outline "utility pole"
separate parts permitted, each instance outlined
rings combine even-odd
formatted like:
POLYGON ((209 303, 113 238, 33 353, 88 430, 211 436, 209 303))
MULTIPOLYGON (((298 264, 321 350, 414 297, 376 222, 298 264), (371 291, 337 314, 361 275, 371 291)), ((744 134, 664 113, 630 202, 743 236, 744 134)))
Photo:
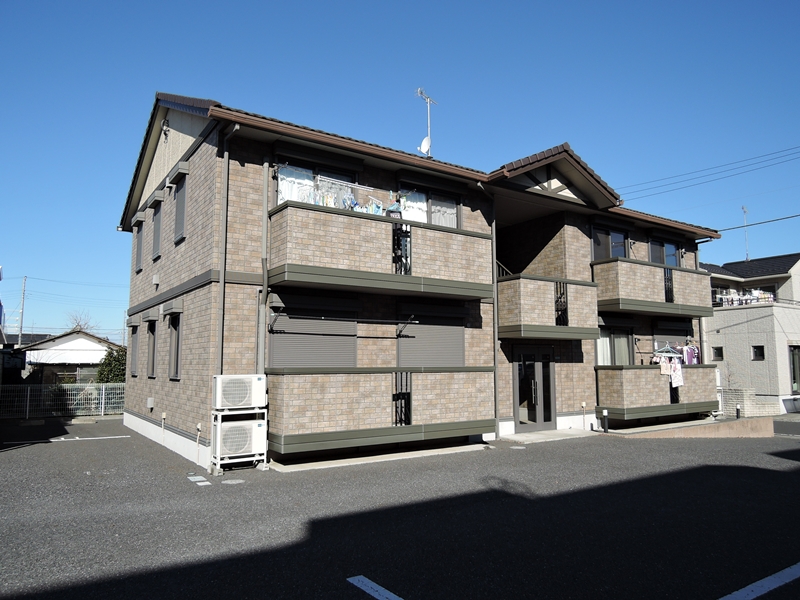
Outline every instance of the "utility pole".
POLYGON ((21 304, 19 321, 18 342, 18 346, 22 346, 23 322, 24 309, 25 295, 25 291, 27 276, 23 277, 22 287, 21 304))

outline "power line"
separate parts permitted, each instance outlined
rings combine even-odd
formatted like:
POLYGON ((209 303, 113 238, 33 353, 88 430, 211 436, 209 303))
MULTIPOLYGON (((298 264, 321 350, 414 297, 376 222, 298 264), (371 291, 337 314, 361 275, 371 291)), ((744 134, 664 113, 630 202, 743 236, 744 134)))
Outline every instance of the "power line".
POLYGON ((800 217, 800 213, 795 215, 793 215, 765 221, 743 225, 738 226, 724 229, 717 229, 718 232, 730 231, 754 226, 764 224, 785 220, 800 217))
MULTIPOLYGON (((637 194, 641 192, 675 185, 689 181, 701 179, 722 173, 738 170, 744 168, 741 166, 739 167, 734 167, 730 169, 726 169, 713 174, 701 175, 678 181, 645 188, 630 192, 632 194, 637 194)), ((751 166, 776 160, 776 158, 768 159, 762 161, 754 162, 747 166, 751 166)), ((800 154, 800 151, 787 154, 777 158, 786 158, 787 156, 791 156, 795 154, 800 154)), ((783 163, 780 162, 767 165, 764 168, 783 163)), ((792 161, 796 159, 788 159, 792 161)), ((785 163, 789 161, 781 161, 785 163)), ((800 159, 800 156, 796 157, 800 159)))
POLYGON ((733 177, 747 173, 760 170, 786 162, 800 159, 800 156, 780 162, 756 168, 709 180, 675 188, 641 196, 634 198, 626 198, 625 201, 631 201, 668 193, 717 181, 733 177))
MULTIPOLYGON (((64 281, 47 279, 32 277, 28 277, 29 280, 43 281, 46 282, 57 283, 67 285, 73 285, 95 287, 125 288, 129 286, 126 284, 112 284, 92 283, 88 283, 64 281)), ((9 277, 5 278, 10 280, 17 279, 22 279, 22 277, 9 277)))
POLYGON ((632 184, 624 186, 620 186, 615 189, 619 190, 644 185, 677 178, 702 172, 716 169, 744 162, 748 162, 753 160, 800 149, 800 146, 794 147, 761 155, 749 158, 731 162, 716 166, 697 170, 678 175, 643 182, 636 184, 632 184))

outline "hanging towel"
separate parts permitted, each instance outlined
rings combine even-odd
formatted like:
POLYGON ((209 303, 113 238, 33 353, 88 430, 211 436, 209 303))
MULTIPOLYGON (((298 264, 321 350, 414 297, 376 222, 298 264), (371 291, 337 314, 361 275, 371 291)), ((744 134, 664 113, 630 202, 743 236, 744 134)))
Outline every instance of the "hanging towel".
POLYGON ((679 387, 683 385, 683 377, 682 373, 681 364, 679 360, 675 359, 673 362, 671 372, 671 384, 673 388, 679 387))

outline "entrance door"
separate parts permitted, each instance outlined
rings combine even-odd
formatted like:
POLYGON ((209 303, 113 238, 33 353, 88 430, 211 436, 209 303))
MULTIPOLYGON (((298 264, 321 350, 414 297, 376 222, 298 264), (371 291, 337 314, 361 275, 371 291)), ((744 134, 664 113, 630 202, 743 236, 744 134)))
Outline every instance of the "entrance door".
POLYGON ((515 400, 514 407, 516 427, 517 432, 556 429, 554 386, 554 365, 552 361, 553 351, 552 347, 525 347, 515 350, 516 379, 514 392, 515 400))

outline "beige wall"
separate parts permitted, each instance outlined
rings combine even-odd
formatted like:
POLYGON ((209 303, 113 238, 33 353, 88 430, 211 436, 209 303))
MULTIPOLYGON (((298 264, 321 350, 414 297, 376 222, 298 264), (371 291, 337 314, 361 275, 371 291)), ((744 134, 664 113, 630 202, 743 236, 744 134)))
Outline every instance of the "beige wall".
POLYGON ((168 134, 161 130, 152 163, 143 190, 142 200, 146 200, 168 174, 209 122, 207 118, 170 109, 167 113, 166 119, 170 121, 168 134))

